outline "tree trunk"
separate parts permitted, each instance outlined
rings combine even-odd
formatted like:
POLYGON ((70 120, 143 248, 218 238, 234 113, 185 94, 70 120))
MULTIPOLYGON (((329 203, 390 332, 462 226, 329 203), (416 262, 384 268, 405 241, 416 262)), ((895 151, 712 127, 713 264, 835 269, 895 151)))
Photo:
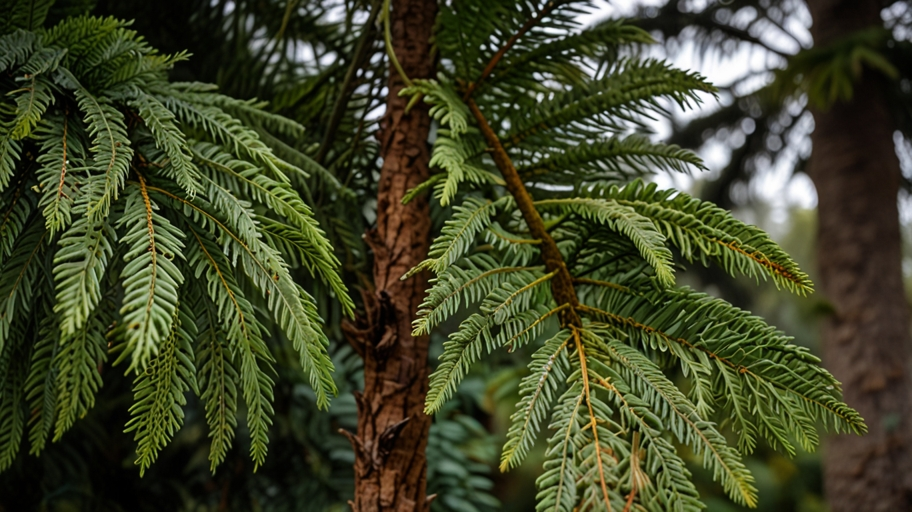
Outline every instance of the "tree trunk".
MULTIPOLYGON (((365 392, 357 397, 359 411, 357 435, 350 436, 355 449, 355 499, 351 504, 354 512, 395 511, 428 511, 430 506, 426 494, 426 447, 431 418, 423 412, 428 383, 428 336, 412 337, 412 322, 429 284, 426 273, 400 282, 400 277, 427 256, 431 228, 428 201, 422 196, 403 206, 400 201, 407 191, 428 178, 430 120, 427 107, 421 102, 405 114, 407 99, 397 95, 404 85, 399 75, 391 66, 387 109, 380 135, 383 164, 379 183, 376 226, 366 237, 374 256, 373 279, 375 290, 365 294, 367 325, 358 336, 364 363, 365 392)), ((408 78, 428 78, 433 76, 434 68, 430 40, 437 9, 436 0, 392 0, 391 27, 394 51, 408 78)))
MULTIPOLYGON (((843 384, 845 402, 859 411, 871 431, 865 436, 841 435, 829 437, 824 458, 824 479, 826 495, 832 512, 863 510, 869 512, 912 510, 912 383, 909 370, 912 350, 908 307, 901 272, 901 240, 897 204, 900 170, 892 139, 894 124, 884 96, 882 78, 867 68, 856 86, 852 101, 834 104, 827 112, 815 112, 815 129, 812 136, 813 150, 808 169, 818 191, 818 257, 822 289, 835 311, 825 320, 822 339, 825 365, 843 384)), ((815 45, 824 46, 859 29, 882 25, 879 0, 809 0, 815 45)))

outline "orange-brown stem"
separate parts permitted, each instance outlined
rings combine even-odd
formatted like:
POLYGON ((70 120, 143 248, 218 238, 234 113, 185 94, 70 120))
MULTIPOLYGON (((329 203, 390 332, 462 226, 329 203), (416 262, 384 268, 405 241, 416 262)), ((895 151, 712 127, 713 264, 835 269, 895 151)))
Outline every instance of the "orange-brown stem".
POLYGON ((468 105, 480 128, 485 139, 491 150, 494 161, 504 178, 507 189, 513 197, 529 228, 532 237, 541 240, 540 246, 542 258, 549 272, 557 272, 551 283, 553 298, 560 304, 568 304, 572 306, 561 311, 561 323, 566 326, 582 326, 575 309, 579 304, 573 283, 572 277, 554 240, 545 228, 543 220, 534 205, 533 199, 521 180, 516 169, 501 142, 474 101, 470 97, 468 105))

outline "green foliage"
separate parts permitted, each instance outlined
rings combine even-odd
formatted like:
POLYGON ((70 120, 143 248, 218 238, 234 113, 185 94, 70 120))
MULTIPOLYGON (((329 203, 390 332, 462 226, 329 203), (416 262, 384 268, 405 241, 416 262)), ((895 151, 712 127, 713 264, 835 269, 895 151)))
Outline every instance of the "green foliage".
POLYGON ((410 276, 424 269, 431 269, 438 275, 462 257, 470 248, 472 243, 479 233, 488 227, 492 222, 492 216, 498 209, 507 208, 511 205, 511 200, 508 196, 495 202, 481 200, 474 198, 468 198, 462 205, 454 207, 454 214, 446 223, 439 236, 430 247, 428 258, 409 272, 406 277, 410 276))
POLYGON ((631 208, 613 201, 588 198, 572 198, 570 199, 553 199, 539 202, 538 206, 544 210, 555 207, 565 214, 572 213, 585 220, 608 226, 611 230, 627 237, 638 249, 642 258, 653 268, 658 284, 663 287, 673 286, 674 282, 671 251, 665 247, 665 239, 649 219, 641 215, 631 208))
POLYGON ((695 456, 735 503, 755 507, 758 499, 753 478, 741 459, 763 440, 793 456, 796 442, 809 451, 818 444, 817 422, 840 432, 866 432, 861 416, 841 402, 839 385, 814 356, 762 320, 723 301, 675 284, 675 254, 688 263, 717 264, 729 273, 773 280, 777 286, 802 295, 813 291, 809 278, 769 236, 712 204, 641 182, 639 176, 661 169, 679 171, 703 165, 692 152, 648 140, 641 132, 646 118, 662 112, 667 101, 687 108, 716 90, 696 74, 676 70, 664 62, 627 57, 626 45, 650 40, 636 29, 608 23, 580 31, 572 22, 576 7, 554 3, 539 16, 531 4, 469 0, 442 6, 437 40, 445 70, 435 82, 420 83, 408 91, 432 104, 434 117, 450 127, 432 153, 447 175, 433 184, 452 182, 439 197, 442 204, 461 198, 453 187, 470 185, 481 192, 464 193, 425 261, 413 270, 429 269, 436 274, 415 326, 416 334, 427 333, 467 307, 469 315, 447 339, 425 405, 429 414, 440 410, 475 363, 490 357, 494 349, 532 344, 534 351, 502 454, 501 470, 517 467, 528 454, 544 424, 552 430, 538 487, 538 510, 696 510, 704 508, 680 450, 695 456), (497 181, 462 179, 458 165, 502 177, 511 192, 505 196, 497 181), (544 64, 555 48, 562 52, 553 66, 544 64), (737 436, 738 446, 728 445, 727 433, 737 436), (462 127, 469 111, 477 122, 462 127), (593 70, 586 58, 602 63, 593 70))
POLYGON ((541 421, 545 418, 559 391, 566 384, 569 365, 567 346, 572 337, 569 332, 562 330, 536 350, 529 365, 529 372, 520 385, 521 400, 517 405, 517 410, 511 418, 512 421, 503 450, 500 469, 505 470, 513 468, 519 465, 533 446, 538 433, 541 428, 541 421))
POLYGON ((126 232, 119 241, 129 247, 123 258, 126 263, 121 274, 124 291, 123 305, 120 312, 123 318, 127 345, 124 352, 132 355, 132 368, 145 368, 148 360, 158 351, 158 345, 162 339, 170 340, 174 335, 172 326, 178 306, 178 290, 183 282, 183 276, 174 261, 182 253, 183 243, 179 240, 184 236, 173 224, 156 212, 159 206, 151 201, 143 179, 140 174, 138 185, 127 195, 124 215, 118 221, 117 226, 126 232))
POLYGON ((612 137, 605 140, 592 142, 582 142, 577 145, 566 147, 564 151, 550 155, 535 162, 527 164, 519 168, 520 175, 542 183, 565 184, 570 183, 579 184, 591 181, 611 181, 622 182, 658 170, 668 170, 682 172, 688 171, 689 167, 704 168, 699 158, 691 151, 672 145, 652 143, 649 138, 642 135, 634 134, 624 137, 612 137))
POLYGON ((27 430, 31 454, 43 452, 50 437, 56 442, 92 408, 112 366, 126 360, 128 373, 135 372, 134 399, 126 429, 135 436, 140 473, 145 472, 183 424, 188 391, 200 396, 209 428, 211 470, 225 460, 233 442, 239 412, 245 412, 254 467, 264 464, 273 412, 274 354, 293 349, 322 409, 336 390, 321 319, 314 300, 292 277, 293 265, 301 265, 330 289, 346 314, 354 308, 338 272, 339 263, 313 212, 290 184, 308 174, 295 164, 303 162, 312 173, 323 169, 288 148, 281 159, 264 141, 270 129, 283 135, 304 133, 302 126, 261 110, 263 104, 229 99, 205 84, 168 82, 167 72, 184 55, 163 56, 116 18, 70 17, 49 28, 41 28, 53 2, 5 2, 0 42, 0 276, 0 471, 12 465, 27 430), (274 326, 279 334, 271 347, 264 338, 274 326))
POLYGON ((181 307, 176 307, 168 338, 162 345, 159 352, 150 362, 145 371, 136 377, 134 388, 136 404, 130 409, 133 417, 127 425, 126 432, 135 431, 135 438, 138 443, 137 453, 139 457, 137 461, 141 474, 151 465, 158 453, 180 427, 183 419, 183 411, 181 407, 186 404, 185 393, 191 390, 197 392, 196 370, 190 357, 192 353, 192 342, 196 336, 194 319, 185 316, 181 319, 181 307))
POLYGON ((658 190, 655 184, 646 185, 639 181, 635 181, 622 188, 614 186, 600 190, 597 194, 606 199, 631 208, 651 220, 688 262, 699 261, 705 265, 715 262, 733 276, 740 273, 759 280, 771 278, 778 287, 784 287, 795 293, 804 294, 812 292, 814 288, 809 278, 787 254, 759 228, 743 223, 724 210, 710 203, 693 198, 684 193, 658 190))
POLYGON ((7 15, 0 27, 3 33, 9 32, 16 28, 21 28, 27 30, 31 30, 40 28, 44 22, 50 8, 54 2, 53 0, 5 0, 0 6, 7 15))

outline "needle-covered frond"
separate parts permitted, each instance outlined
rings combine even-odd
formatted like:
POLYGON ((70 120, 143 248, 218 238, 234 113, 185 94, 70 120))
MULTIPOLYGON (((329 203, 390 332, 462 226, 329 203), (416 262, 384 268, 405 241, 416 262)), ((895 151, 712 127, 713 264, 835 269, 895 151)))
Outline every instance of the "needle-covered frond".
POLYGON ((85 116, 83 120, 88 134, 92 137, 89 148, 92 157, 87 162, 90 168, 84 193, 88 197, 87 214, 94 221, 107 217, 112 202, 116 200, 124 184, 133 154, 127 134, 127 130, 123 114, 112 105, 109 100, 96 97, 79 83, 77 78, 65 68, 59 67, 60 72, 67 86, 73 90, 80 109, 85 116))
POLYGON ((820 365, 820 360, 766 322, 721 300, 675 285, 675 253, 686 263, 716 263, 730 273, 771 279, 779 286, 801 294, 812 292, 810 279, 767 234, 709 203, 638 181, 651 172, 704 169, 693 152, 644 136, 645 119, 664 114, 669 103, 687 109, 716 91, 697 74, 677 70, 665 62, 638 59, 626 46, 648 42, 648 35, 615 22, 579 30, 568 17, 577 11, 572 2, 509 2, 466 0, 443 5, 437 39, 445 70, 435 82, 422 82, 406 92, 429 103, 442 128, 430 158, 444 170, 410 194, 436 187, 441 204, 456 204, 427 258, 409 274, 428 268, 436 274, 415 324, 415 334, 424 334, 456 318, 465 318, 448 337, 430 384, 425 411, 438 412, 473 366, 499 347, 534 346, 501 459, 502 471, 518 466, 530 451, 543 424, 552 430, 538 487, 538 511, 600 510, 691 511, 704 508, 679 448, 691 452, 736 503, 755 508, 760 498, 742 458, 761 440, 794 456, 796 443, 809 451, 819 443, 818 423, 840 432, 865 433, 864 420, 841 400, 839 383, 820 365), (738 440, 737 446, 726 443, 729 432, 738 440))
POLYGON ((442 126, 448 126, 452 137, 457 138, 468 131, 470 113, 468 108, 462 100, 458 92, 447 82, 441 77, 441 81, 429 80, 414 80, 412 85, 401 90, 400 95, 405 96, 416 96, 423 97, 424 101, 432 105, 429 115, 440 122, 442 126))
POLYGON ((582 383, 576 382, 560 397, 552 410, 551 422, 548 428, 554 432, 548 443, 542 475, 538 477, 536 483, 540 490, 537 496, 536 511, 572 512, 576 509, 579 499, 576 483, 580 476, 580 469, 574 457, 577 446, 577 437, 584 425, 580 423, 580 413, 584 398, 584 391, 582 383))
POLYGON ((701 169, 705 168, 699 157, 691 151, 672 145, 651 142, 646 136, 634 134, 624 137, 616 137, 590 142, 583 142, 524 165, 517 170, 524 179, 537 183, 558 184, 571 184, 606 181, 611 182, 620 182, 661 171, 687 172, 692 168, 701 169))
POLYGON ((201 294, 197 300, 201 303, 196 321, 198 332, 202 339, 195 353, 196 358, 197 380, 200 392, 200 398, 205 402, 206 420, 209 428, 210 448, 209 456, 210 468, 213 472, 224 459, 233 442, 237 420, 238 393, 237 388, 238 375, 216 307, 201 294))
POLYGON ((14 114, 14 110, 10 104, 0 103, 0 141, 0 187, 4 188, 9 185, 10 180, 15 172, 16 165, 21 157, 22 145, 17 141, 12 138, 14 114))
POLYGON ((191 197, 200 191, 199 173, 188 150, 185 139, 179 127, 175 121, 175 115, 151 94, 141 92, 129 103, 145 122, 154 138, 156 146, 166 154, 168 160, 166 168, 169 175, 191 197))
POLYGON ((56 394, 56 405, 53 441, 58 441, 72 427, 76 420, 84 416, 94 406, 95 396, 102 384, 102 376, 98 368, 108 360, 108 343, 105 337, 105 331, 109 326, 102 317, 103 312, 97 311, 72 335, 60 337, 60 348, 51 364, 49 371, 57 372, 54 381, 57 387, 56 394))
POLYGON ((179 429, 183 421, 183 407, 186 403, 185 393, 192 390, 196 391, 197 384, 193 358, 192 341, 196 336, 194 319, 187 317, 179 306, 174 312, 169 335, 156 354, 150 361, 146 369, 136 377, 134 384, 134 397, 136 401, 130 410, 132 418, 127 424, 126 432, 135 432, 134 437, 138 444, 137 450, 138 458, 136 462, 140 467, 141 474, 152 464, 160 451, 179 429))
POLYGON ((28 422, 29 432, 30 454, 38 454, 43 450, 54 426, 57 396, 56 373, 50 370, 60 348, 60 336, 55 317, 51 311, 49 298, 52 296, 49 292, 42 306, 43 317, 38 326, 37 337, 29 362, 29 373, 26 381, 25 396, 29 410, 33 411, 28 422))
POLYGON ((32 218, 30 223, 24 230, 18 239, 11 253, 0 268, 0 354, 13 344, 21 341, 15 338, 21 333, 11 332, 11 325, 15 322, 21 322, 20 314, 27 318, 33 308, 33 302, 36 285, 42 266, 44 253, 47 249, 47 233, 41 222, 32 218))
POLYGON ((452 266, 434 279, 432 288, 428 291, 428 295, 422 303, 418 313, 419 318, 415 322, 414 335, 427 334, 444 319, 455 314, 464 302, 466 306, 479 302, 514 273, 545 269, 541 266, 536 269, 524 266, 502 266, 495 260, 485 253, 478 253, 464 259, 458 264, 452 266))
POLYGON ((628 123, 638 123, 642 116, 647 116, 654 112, 664 112, 660 99, 671 100, 682 108, 689 108, 702 100, 697 92, 713 93, 715 89, 698 74, 678 70, 661 61, 642 61, 628 60, 620 63, 605 73, 603 77, 589 81, 565 91, 556 93, 517 120, 502 140, 513 145, 520 145, 561 147, 563 140, 579 143, 591 138, 593 132, 624 132, 628 123))
POLYGON ((671 251, 665 246, 665 238, 648 219, 627 206, 613 201, 590 198, 571 198, 540 201, 537 206, 546 211, 552 208, 560 210, 564 213, 574 213, 585 219, 606 225, 614 231, 627 237, 637 248, 643 258, 653 267, 659 284, 664 287, 672 286, 674 282, 671 251))
POLYGON ((655 184, 647 185, 639 181, 635 181, 622 188, 614 187, 602 191, 599 196, 629 207, 651 220, 688 261, 699 261, 705 265, 713 260, 732 275, 740 273, 757 279, 771 277, 776 285, 800 294, 805 294, 813 291, 813 286, 809 278, 787 254, 761 229, 738 220, 731 213, 712 204, 672 190, 659 190, 655 184))
POLYGON ((185 235, 169 221, 158 213, 159 206, 150 198, 144 180, 140 175, 140 183, 133 187, 126 199, 123 216, 119 219, 118 226, 126 231, 120 242, 129 245, 130 249, 124 256, 126 264, 122 272, 124 296, 120 313, 124 318, 127 340, 126 350, 131 356, 132 366, 144 369, 150 357, 158 351, 160 340, 171 340, 172 326, 178 304, 178 289, 185 279, 175 263, 183 253, 185 235))
POLYGON ((103 293, 102 283, 109 261, 113 255, 113 245, 116 238, 115 230, 104 221, 97 224, 90 221, 84 208, 77 208, 76 212, 82 216, 65 231, 58 240, 58 250, 55 256, 54 275, 58 291, 54 308, 60 316, 60 330, 62 335, 70 335, 82 328, 97 306, 103 293))
MULTIPOLYGON (((629 388, 628 384, 608 367, 596 362, 590 370, 593 380, 590 384, 596 390, 609 395, 609 402, 619 409, 623 423, 635 430, 634 439, 640 443, 638 447, 631 447, 631 469, 640 467, 640 472, 631 471, 631 492, 634 487, 633 482, 637 482, 636 491, 641 494, 640 502, 646 509, 658 511, 675 510, 699 510, 705 508, 691 479, 691 474, 671 442, 663 436, 661 421, 656 421, 657 417, 650 404, 629 388)), ((717 433, 709 435, 718 446, 719 457, 710 462, 718 468, 723 449, 728 466, 723 465, 723 471, 730 480, 741 484, 736 490, 749 494, 753 493, 749 475, 724 442, 717 433), (732 480, 732 469, 738 470, 732 480)), ((704 453, 711 445, 708 437, 703 444, 704 453)), ((703 428, 712 432, 711 425, 703 424, 703 428)), ((743 495, 739 493, 737 498, 743 502, 743 495)), ((703 441, 699 433, 694 436, 703 441)), ((658 379, 661 373, 654 373, 658 379)))
POLYGON ((444 171, 446 175, 436 175, 415 189, 420 190, 433 184, 435 191, 435 196, 439 199, 442 206, 448 206, 456 196, 460 183, 469 182, 478 185, 486 183, 496 183, 500 181, 498 177, 487 170, 469 161, 479 153, 483 146, 474 141, 471 136, 460 138, 454 137, 452 131, 443 129, 438 132, 438 136, 434 143, 433 153, 429 165, 438 167, 444 171))
POLYGON ((188 253, 188 261, 197 278, 205 277, 205 294, 198 300, 201 307, 197 321, 201 324, 203 364, 199 366, 202 395, 209 405, 207 414, 212 442, 210 458, 214 467, 222 459, 234 436, 233 429, 237 419, 227 417, 237 408, 237 388, 239 383, 248 408, 247 421, 251 436, 251 455, 257 464, 261 464, 266 453, 266 431, 272 422, 272 399, 271 357, 263 339, 264 328, 257 318, 252 306, 237 283, 232 266, 207 235, 193 230, 191 234, 193 238, 188 253), (242 381, 225 381, 229 377, 238 375, 234 365, 241 366, 242 381))
POLYGON ((462 205, 454 207, 454 214, 446 223, 439 238, 434 241, 430 248, 428 258, 406 274, 403 278, 407 278, 422 270, 429 269, 439 275, 465 255, 475 241, 476 237, 492 223, 493 215, 500 209, 509 208, 512 203, 511 198, 507 197, 495 201, 491 201, 468 197, 462 205))
POLYGON ((8 258, 22 231, 30 219, 35 207, 35 197, 27 193, 27 189, 35 183, 22 177, 16 180, 15 186, 3 191, 2 196, 2 219, 0 219, 0 265, 8 258))
POLYGON ((487 295, 480 308, 481 313, 474 314, 464 321, 444 345, 444 352, 440 358, 441 363, 431 376, 426 408, 429 413, 436 412, 451 395, 472 365, 481 358, 484 352, 490 353, 494 350, 506 346, 520 346, 539 336, 544 330, 546 321, 559 312, 559 308, 550 308, 547 304, 548 291, 545 285, 554 275, 533 271, 521 271, 509 277, 487 295))
MULTIPOLYGON (((68 115, 55 118, 46 118, 35 131, 35 135, 41 146, 41 154, 36 161, 41 165, 37 173, 38 182, 43 184, 39 205, 43 207, 42 211, 50 237, 62 231, 72 222, 78 172, 70 172, 70 161, 85 161, 86 149, 81 142, 86 139, 85 134, 78 131, 82 128, 80 123, 71 123, 68 115)), ((78 214, 85 215, 83 210, 78 214)))
MULTIPOLYGON (((328 284, 341 302, 346 313, 350 313, 354 306, 348 296, 347 290, 335 269, 340 265, 328 241, 314 219, 311 210, 288 183, 281 179, 273 179, 263 173, 257 165, 234 157, 216 145, 205 143, 199 143, 192 149, 194 159, 198 161, 209 179, 220 185, 223 189, 240 190, 286 219, 296 232, 294 236, 296 241, 294 254, 312 274, 319 277, 328 284)), ((274 225, 277 221, 264 218, 263 222, 274 225)))
POLYGON ((522 399, 517 405, 517 410, 511 417, 511 424, 501 458, 501 470, 507 470, 518 466, 533 446, 542 425, 546 421, 553 402, 565 384, 569 367, 568 354, 568 344, 573 337, 569 332, 563 330, 545 343, 533 354, 529 367, 529 374, 522 381, 519 389, 522 399))
POLYGON ((589 354, 595 356, 595 360, 590 359, 590 369, 593 373, 593 380, 614 391, 624 403, 623 407, 631 409, 630 414, 643 417, 645 424, 657 420, 673 433, 678 443, 688 446, 703 461, 703 465, 711 470, 715 479, 720 481, 728 494, 738 503, 750 506, 756 506, 756 490, 752 484, 753 478, 741 461, 738 452, 727 445, 724 437, 718 432, 713 424, 701 418, 693 404, 686 397, 661 371, 657 366, 639 351, 614 339, 610 331, 587 331, 583 332, 589 354))
MULTIPOLYGON (((535 15, 540 6, 540 2, 530 1, 507 2, 476 0, 466 0, 441 5, 438 20, 439 29, 435 41, 440 50, 441 57, 449 61, 445 67, 451 69, 455 77, 473 81, 480 75, 493 54, 511 38, 522 24, 535 15)), ((554 15, 538 23, 519 43, 518 51, 533 49, 539 43, 553 38, 549 32, 573 29, 578 25, 574 15, 580 13, 580 7, 557 9, 554 15)), ((555 4, 566 4, 569 2, 555 2, 555 4)))
POLYGON ((534 88, 537 83, 534 79, 535 74, 554 77, 554 79, 570 85, 585 79, 585 73, 578 68, 583 59, 598 59, 602 60, 616 58, 619 49, 637 43, 650 43, 654 41, 649 34, 638 28, 617 20, 607 20, 583 31, 573 32, 563 37, 546 40, 527 51, 506 56, 503 65, 492 76, 489 83, 510 90, 523 86, 527 89, 534 88))
POLYGON ((831 425, 837 431, 861 433, 866 429, 857 413, 840 401, 839 383, 819 365, 819 359, 804 348, 793 345, 791 339, 767 324, 760 318, 738 309, 720 299, 686 289, 661 291, 640 295, 605 287, 594 300, 594 308, 584 308, 584 312, 595 320, 614 327, 626 334, 634 345, 671 354, 681 361, 682 370, 694 380, 703 376, 692 370, 698 367, 705 368, 712 376, 712 392, 728 411, 742 450, 752 451, 758 433, 772 444, 793 452, 790 437, 795 435, 805 449, 812 449, 818 440, 813 425, 817 420, 831 425))
POLYGON ((189 391, 199 395, 210 429, 212 470, 225 459, 234 438, 240 396, 245 404, 252 457, 257 467, 264 463, 273 411, 273 352, 297 351, 303 372, 324 409, 335 392, 327 341, 314 299, 292 279, 291 263, 306 268, 330 290, 346 314, 354 309, 338 270, 340 264, 313 211, 294 190, 309 174, 327 173, 305 155, 285 146, 280 158, 263 139, 277 135, 302 136, 303 126, 262 110, 263 103, 230 99, 206 84, 168 82, 168 71, 186 55, 162 56, 119 19, 85 16, 68 17, 52 28, 40 28, 52 2, 17 1, 0 27, 0 194, 0 470, 12 463, 27 429, 33 454, 41 453, 49 438, 56 442, 92 408, 111 366, 121 363, 136 373, 129 431, 134 432, 140 473, 146 470, 181 427, 189 391))
POLYGON ((26 408, 26 403, 25 399, 30 347, 23 343, 6 350, 2 360, 0 358, 0 367, 3 371, 3 379, 0 383, 0 470, 6 470, 13 462, 25 430, 29 412, 26 408))

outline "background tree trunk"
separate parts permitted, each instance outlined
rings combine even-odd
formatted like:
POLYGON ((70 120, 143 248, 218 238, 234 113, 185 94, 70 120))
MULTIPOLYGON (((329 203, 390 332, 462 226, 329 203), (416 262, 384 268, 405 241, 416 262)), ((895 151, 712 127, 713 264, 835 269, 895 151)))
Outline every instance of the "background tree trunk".
MULTIPOLYGON (((427 511, 429 507, 426 491, 426 447, 431 418, 423 412, 428 383, 428 336, 412 337, 412 323, 428 284, 426 273, 401 282, 399 277, 427 257, 431 225, 428 201, 422 196, 403 206, 400 201, 407 191, 427 179, 429 155, 428 138, 430 123, 427 106, 421 102, 405 114, 407 98, 398 97, 404 83, 391 66, 387 110, 380 135, 383 163, 379 184, 376 228, 366 235, 374 256, 373 279, 375 291, 365 294, 367 328, 361 331, 361 350, 364 361, 364 393, 358 397, 359 414, 357 435, 352 437, 355 453, 355 499, 352 505, 355 512, 391 511, 427 511)), ((392 39, 395 52, 407 76, 413 78, 432 78, 434 69, 430 40, 437 10, 436 0, 393 0, 391 18, 392 39)))
MULTIPOLYGON (((850 102, 837 103, 827 112, 816 112, 809 172, 818 193, 818 257, 822 290, 835 310, 825 321, 822 336, 825 365, 843 384, 845 401, 860 412, 871 431, 867 436, 841 435, 829 438, 824 457, 825 492, 832 511, 889 511, 912 510, 912 386, 910 382, 910 321, 901 272, 901 240, 897 205, 900 171, 892 137, 894 123, 885 100, 880 76, 866 69, 850 102)), ((879 0, 808 0, 813 20, 812 33, 816 46, 824 46, 859 29, 882 25, 879 0)))

